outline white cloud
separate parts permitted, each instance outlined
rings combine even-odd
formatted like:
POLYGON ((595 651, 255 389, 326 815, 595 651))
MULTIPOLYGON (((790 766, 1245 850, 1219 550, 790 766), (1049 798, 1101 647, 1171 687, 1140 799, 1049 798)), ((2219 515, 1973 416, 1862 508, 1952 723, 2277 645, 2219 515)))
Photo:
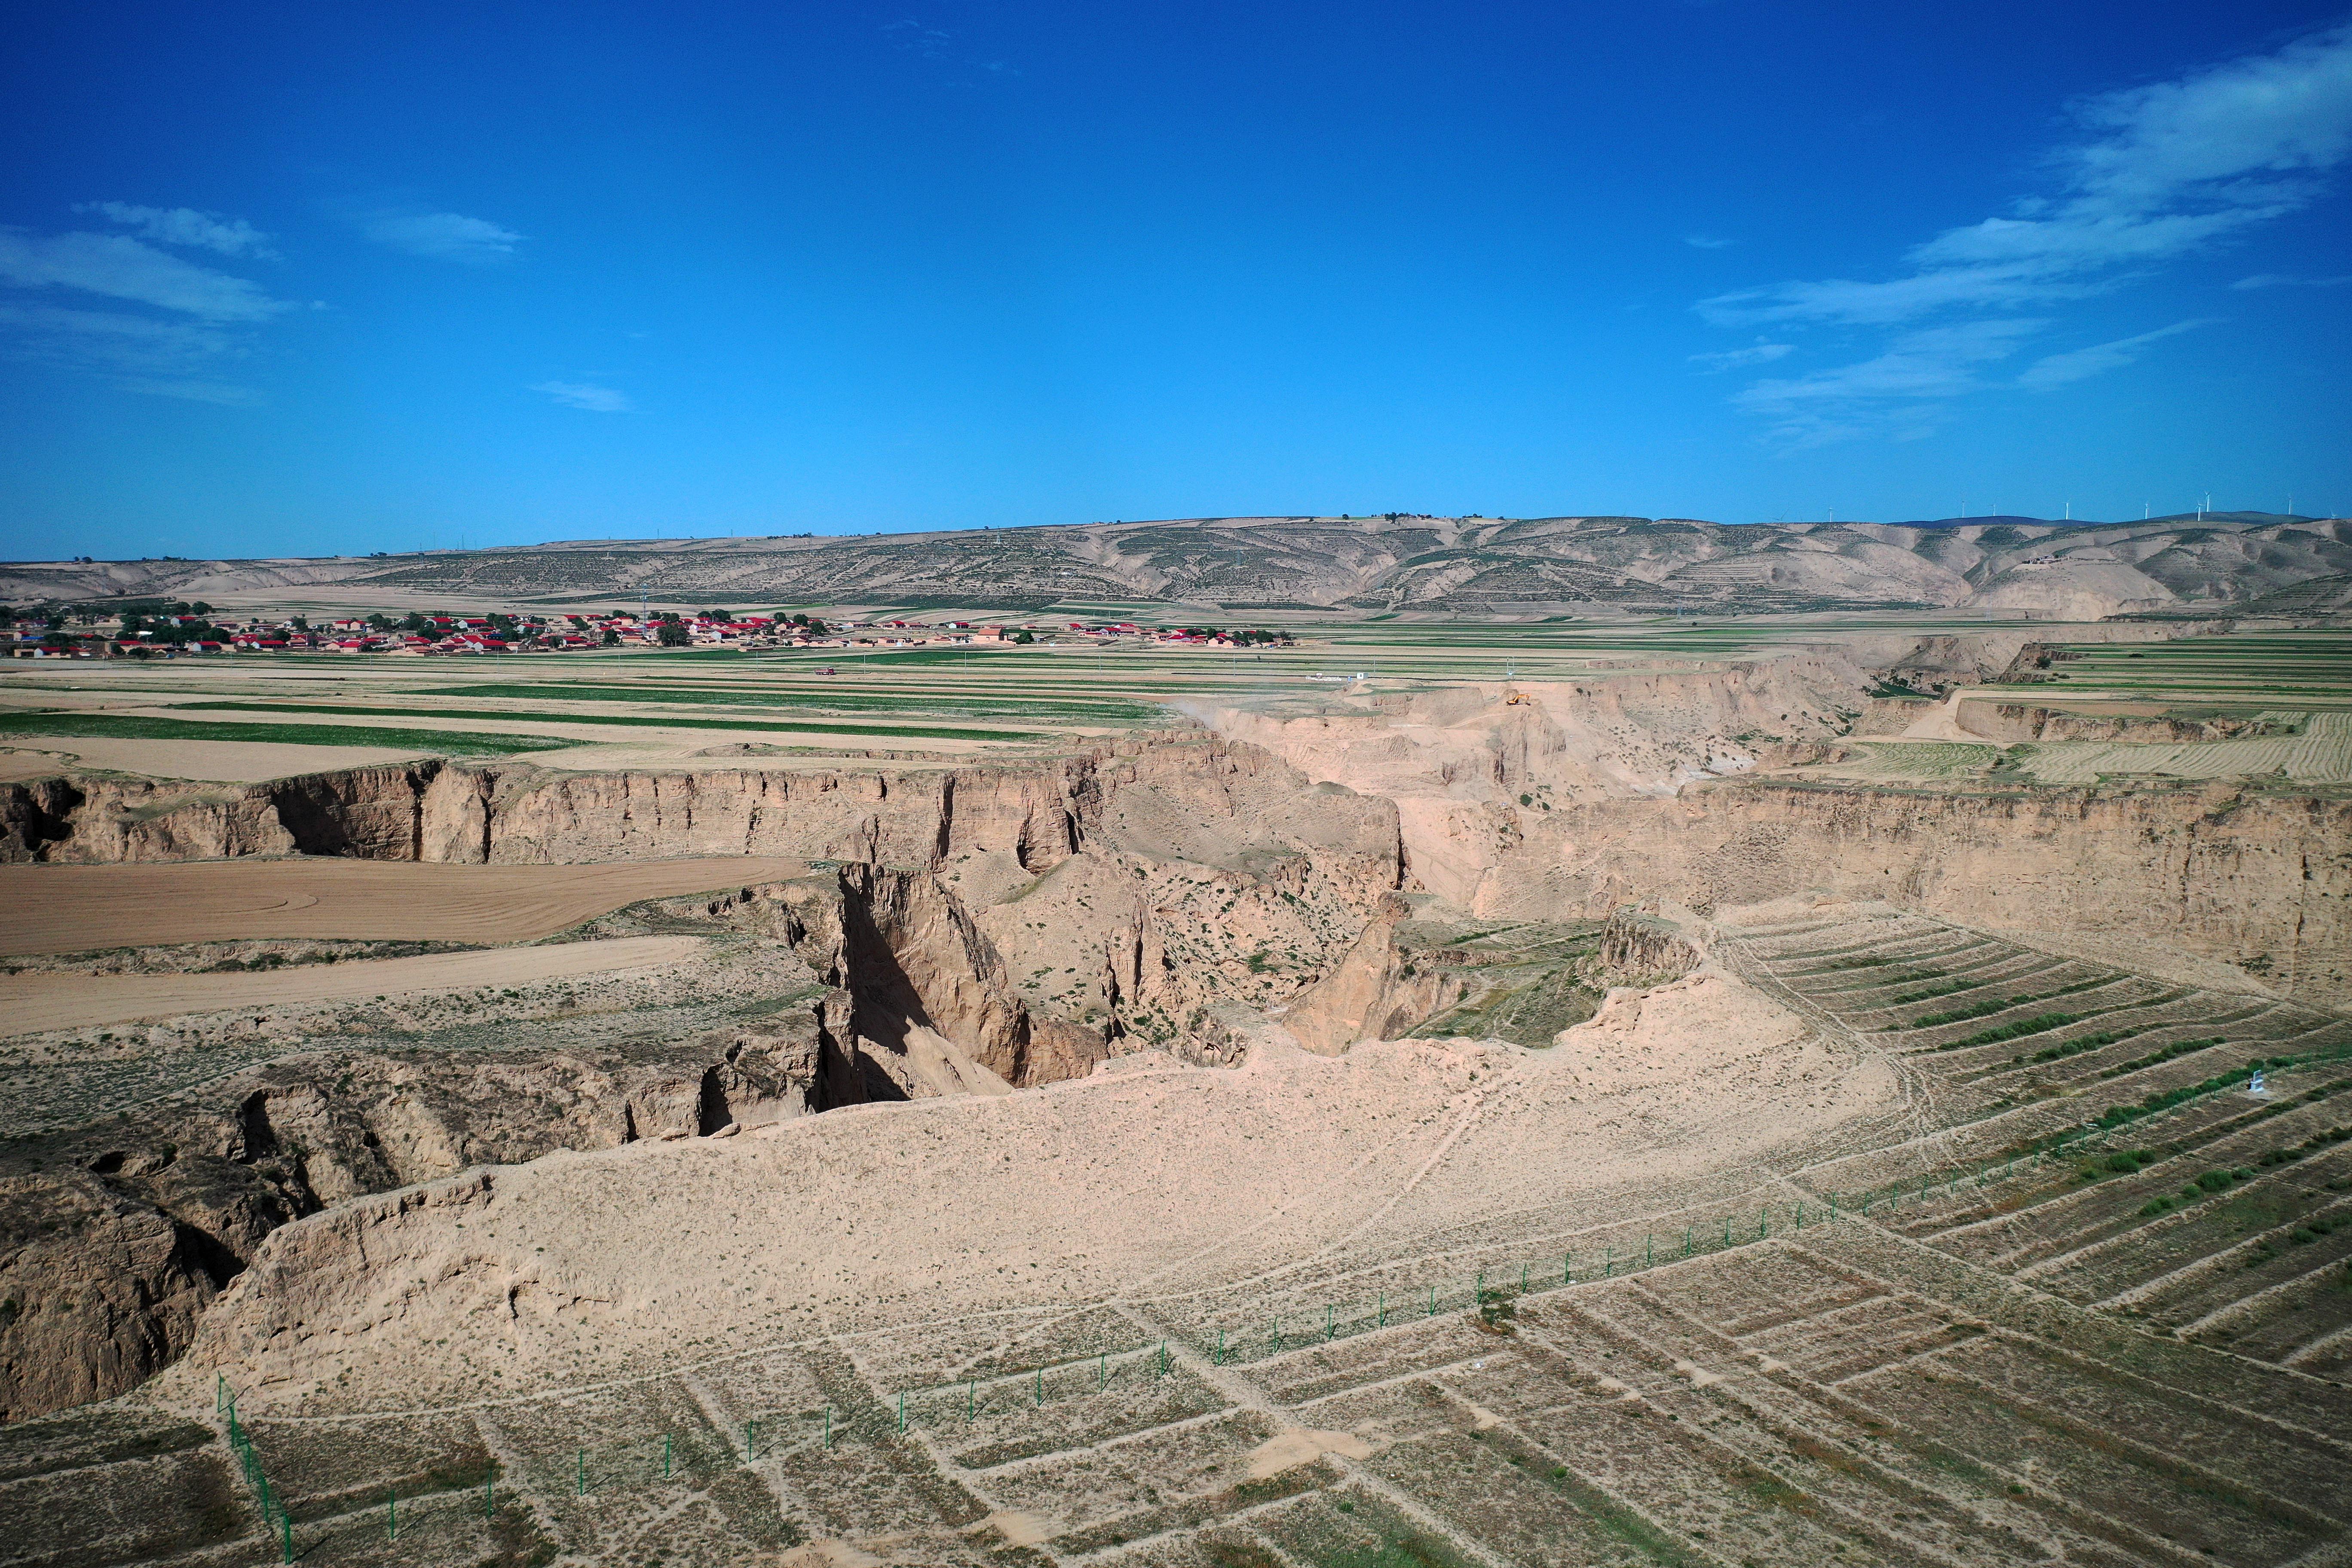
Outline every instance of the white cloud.
POLYGON ((144 303, 212 321, 259 321, 293 308, 290 303, 274 300, 250 281, 189 263, 127 237, 82 232, 41 236, 18 228, 0 227, 0 281, 24 288, 66 288, 144 303))
POLYGON ((1734 406, 1773 422, 1771 437, 1785 447, 1809 447, 1874 433, 1916 437, 1934 428, 1936 404, 1987 386, 1981 368, 2015 354, 2022 342, 2047 324, 2038 318, 2006 318, 1913 331, 1895 338, 1882 353, 1867 360, 1793 377, 1761 380, 1733 395, 1734 406))
POLYGON ((1704 235, 1685 235, 1683 242, 1696 248, 1711 249, 1728 247, 1738 243, 1730 239, 1704 235))
MULTIPOLYGON (((1760 382, 1734 400, 1752 413, 1786 421, 1791 409, 1838 408, 1836 419, 1815 415, 1798 437, 1811 442, 1833 425, 1845 435, 1876 427, 1864 410, 1874 404, 1908 408, 1987 385, 1972 367, 2014 353, 2036 323, 2016 314, 2107 291, 2158 263, 2231 239, 2315 200, 2326 176, 2352 158, 2352 24, 2339 24, 2268 54, 2232 60, 2165 82, 2098 95, 2075 106, 2072 115, 2085 134, 2050 155, 2057 194, 2019 200, 2010 213, 1945 231, 1911 249, 1908 272, 1885 280, 1807 279, 1725 293, 1697 302, 1698 313, 1717 324, 1913 328, 1873 359, 1798 378, 1760 382), (1948 339, 1912 327, 1939 318, 1961 321, 1948 339)), ((2046 357, 2010 384, 2038 390, 2128 363, 2144 345, 2199 323, 2184 323, 2138 337, 2046 357)), ((2236 286, 2252 289, 2291 280, 2263 273, 2236 286)), ((1900 423, 1916 433, 1917 415, 1906 412, 1900 423)))
POLYGON ((532 384, 530 389, 546 395, 562 405, 599 413, 615 413, 630 411, 634 406, 630 399, 621 391, 590 384, 549 381, 532 384))
POLYGON ((2318 178, 2352 157, 2352 24, 2297 42, 2273 54, 2233 61, 2168 82, 2102 95, 2077 106, 2074 118, 2095 136, 2059 150, 2049 161, 2062 173, 2063 195, 2021 200, 2011 215, 1948 230, 1910 251, 1913 274, 1885 282, 1794 282, 1720 296, 1700 303, 1701 311, 1720 320, 1887 323, 1958 307, 2003 308, 2080 292, 2083 275, 2122 264, 2142 264, 2186 253, 2306 205, 2320 191, 2318 178))
POLYGON ((381 210, 363 215, 358 221, 362 233, 371 239, 417 257, 477 264, 491 263, 509 258, 524 237, 492 222, 452 213, 415 210, 381 210))
POLYGON ((2018 376, 2016 385, 2030 391, 2046 391, 2133 363, 2148 345, 2210 323, 2208 319, 2187 320, 2143 334, 2042 357, 2018 376))
POLYGON ((248 404, 258 400, 251 389, 222 382, 217 374, 221 362, 241 354, 241 346, 228 330, 212 324, 161 320, 122 312, 0 303, 0 336, 14 357, 61 365, 98 375, 128 391, 220 404, 248 404))
POLYGON ((2253 290, 2283 287, 2330 288, 2352 283, 2352 274, 2315 278, 2264 273, 2252 275, 2235 281, 2230 287, 2236 290, 2253 290))
POLYGON ((1756 345, 1739 349, 1694 354, 1689 359, 1711 371, 1720 371, 1775 361, 1793 351, 1793 344, 1759 342, 1756 345))
POLYGON ((277 259, 266 236, 246 220, 183 207, 168 209, 114 202, 78 203, 75 212, 96 213, 115 223, 135 229, 139 237, 165 244, 209 249, 226 256, 277 259))

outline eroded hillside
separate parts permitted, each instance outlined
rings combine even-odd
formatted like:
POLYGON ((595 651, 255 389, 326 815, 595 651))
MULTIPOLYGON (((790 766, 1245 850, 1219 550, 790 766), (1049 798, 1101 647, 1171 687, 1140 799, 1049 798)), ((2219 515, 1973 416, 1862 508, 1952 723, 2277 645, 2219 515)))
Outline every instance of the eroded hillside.
POLYGON ((2332 1549, 2352 1520, 2330 1477, 2352 1447, 2336 1173, 2352 881, 2352 748, 2334 710, 2147 701, 2141 643, 2048 664, 2021 637, 1870 634, 1765 658, 1624 661, 1488 680, 1377 679, 1173 700, 1194 724, 1002 757, 738 756, 635 769, 442 758, 215 785, 62 766, 4 785, 12 894, 47 900, 87 946, 21 938, 1 985, 0 1093, 24 1133, 0 1149, 4 1512, 41 1562, 276 1552, 426 1561, 1046 1563, 1631 1562, 2285 1561, 2332 1549), (330 872, 448 900, 450 924, 375 931, 330 872), (122 896, 134 874, 177 910, 218 880, 237 929, 194 942, 122 896), (268 866, 302 867, 279 910, 245 885, 268 866), (589 866, 613 868, 609 901, 578 904, 589 866), (2106 695, 2037 677, 2119 671, 2106 695))
POLYGON ((592 542, 363 558, 17 564, 0 571, 0 596, 72 599, 152 594, 218 601, 309 594, 541 601, 600 602, 649 594, 699 602, 784 601, 842 605, 1042 606, 1129 602, 1266 609, 1501 613, 1578 605, 1638 612, 1700 607, 1747 615, 1837 608, 1958 606, 2088 620, 2130 608, 2220 607, 2277 595, 2352 570, 2352 525, 2344 521, 2246 515, 2097 524, 2013 518, 1921 524, 1756 523, 1729 527, 1702 521, 1601 516, 1504 519, 1382 516, 1217 518, 832 538, 592 542))

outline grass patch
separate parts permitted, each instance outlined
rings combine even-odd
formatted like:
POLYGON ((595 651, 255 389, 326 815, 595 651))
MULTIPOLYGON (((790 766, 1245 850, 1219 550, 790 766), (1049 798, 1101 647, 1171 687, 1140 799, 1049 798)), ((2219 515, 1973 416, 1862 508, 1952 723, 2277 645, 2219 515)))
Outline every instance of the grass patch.
MULTIPOLYGON (((2099 1075, 2103 1079, 2116 1077, 2148 1067, 2158 1065, 2182 1056, 2226 1043, 2225 1037, 2213 1037, 2185 1040, 2105 1070, 2099 1075)), ((2118 1031, 2114 1037, 2120 1038, 2137 1031, 2118 1031)))
POLYGON ((2022 1037, 2071 1025, 2080 1020, 2080 1016, 2053 1012, 2036 1016, 1979 1032, 1937 1047, 1937 1051, 1952 1051, 2022 1037))
MULTIPOLYGON (((1927 1015, 1910 1023, 1888 1025, 1880 1032, 1899 1032, 1927 1028, 1987 1016, 2011 1008, 2091 990, 2115 983, 2116 976, 2102 976, 2069 984, 2046 993, 1992 998, 1964 1007, 1942 1013, 1927 1015)), ((1896 998, 1895 1005, 1908 1000, 1922 1000, 1943 992, 1924 992, 1912 998, 1896 998)), ((1975 988, 1965 984, 1946 989, 1955 991, 1975 988)))
POLYGON ((0 734, 46 735, 70 738, 233 742, 247 743, 327 746, 369 746, 445 754, 501 755, 561 749, 583 743, 561 737, 453 731, 422 729, 322 724, 184 721, 138 716, 47 711, 0 715, 0 734))
POLYGON ((1906 1005, 1973 989, 1978 983, 1963 979, 1941 985, 1934 986, 1899 995, 1892 999, 1886 1005, 1906 1005))
MULTIPOLYGON (((1044 696, 1003 695, 1003 684, 992 683, 998 694, 932 699, 860 690, 854 687, 829 690, 787 691, 740 688, 709 689, 682 685, 663 687, 515 682, 486 684, 420 690, 419 694, 565 702, 598 702, 793 708, 841 712, 891 712, 929 708, 937 710, 1036 718, 1048 710, 1068 721, 1146 722, 1164 721, 1164 711, 1156 706, 1118 700, 1065 699, 1044 696)), ((844 660, 836 664, 854 672, 857 668, 844 660)))
POLYGON ((339 707, 294 710, 260 702, 215 701, 173 705, 173 710, 298 711, 373 717, 437 717, 554 722, 572 724, 773 732, 778 731, 881 738, 906 737, 995 741, 1034 741, 1052 738, 1039 731, 894 724, 883 729, 871 724, 832 724, 792 719, 771 721, 717 720, 693 716, 667 718, 658 716, 572 714, 538 716, 488 710, 438 710, 369 707, 339 707))
MULTIPOLYGON (((2032 1054, 2030 1058, 2021 1055, 2013 1060, 2017 1063, 2044 1063, 2095 1050, 2133 1037, 2154 1026, 2140 1026, 2101 1032, 2054 1044, 2032 1054)), ((2111 1070, 2103 1076, 2112 1076, 2132 1069, 2127 1067, 2111 1070)), ((2222 1042, 2217 1037, 2203 1044, 2217 1044, 2222 1042)))

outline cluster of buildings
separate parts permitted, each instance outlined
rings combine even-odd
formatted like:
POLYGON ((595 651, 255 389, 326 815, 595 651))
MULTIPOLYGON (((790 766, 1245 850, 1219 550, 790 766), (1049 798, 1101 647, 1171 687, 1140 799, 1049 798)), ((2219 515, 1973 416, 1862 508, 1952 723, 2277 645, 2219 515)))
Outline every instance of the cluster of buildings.
POLYGON ((235 653, 301 651, 420 656, 568 652, 615 647, 901 647, 929 645, 998 645, 1071 638, 1097 642, 1130 639, 1145 644, 1229 647, 1288 641, 1287 634, 1201 627, 1148 628, 1132 622, 1090 624, 1074 621, 1059 631, 947 620, 926 622, 899 618, 828 625, 806 615, 741 616, 719 611, 694 613, 492 614, 478 616, 413 612, 398 618, 383 613, 314 622, 305 616, 216 620, 208 613, 123 615, 109 631, 101 621, 69 626, 61 615, 33 613, 18 616, 7 635, 13 657, 40 658, 170 658, 235 653))

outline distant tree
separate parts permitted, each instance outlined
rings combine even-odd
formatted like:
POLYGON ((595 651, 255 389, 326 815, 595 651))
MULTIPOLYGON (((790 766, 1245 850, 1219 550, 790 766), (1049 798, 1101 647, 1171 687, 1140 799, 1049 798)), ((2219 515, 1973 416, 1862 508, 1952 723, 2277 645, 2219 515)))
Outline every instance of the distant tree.
POLYGON ((308 631, 310 628, 307 617, 301 615, 297 615, 291 618, 290 625, 295 630, 308 631))
POLYGON ((1026 645, 1033 644, 1035 640, 1032 633, 1026 629, 1021 629, 1011 639, 1014 644, 1026 645))
POLYGON ((608 625, 604 630, 602 636, 602 646, 610 647, 620 646, 621 638, 619 632, 608 625))
POLYGON ((659 644, 664 647, 683 647, 689 643, 690 638, 687 628, 674 617, 662 620, 658 627, 657 636, 659 644))
POLYGON ((731 622, 736 618, 735 613, 728 609, 712 607, 704 612, 711 620, 720 622, 731 622))
POLYGON ((825 624, 819 619, 812 616, 807 618, 802 623, 807 634, 811 636, 821 636, 825 634, 827 629, 825 624))
POLYGON ((421 612, 415 610, 410 610, 400 623, 403 629, 414 632, 423 632, 428 629, 429 623, 421 612))

